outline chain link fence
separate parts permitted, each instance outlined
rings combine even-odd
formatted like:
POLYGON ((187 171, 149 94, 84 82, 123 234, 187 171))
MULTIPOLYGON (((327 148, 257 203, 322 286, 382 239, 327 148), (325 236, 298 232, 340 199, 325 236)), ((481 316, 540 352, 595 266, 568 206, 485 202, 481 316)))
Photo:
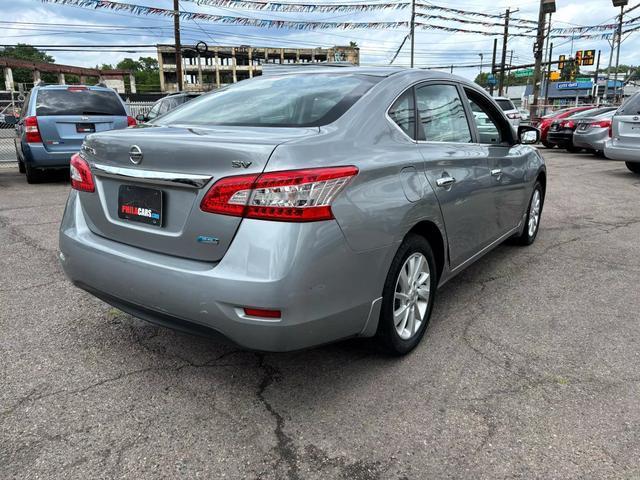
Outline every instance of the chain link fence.
POLYGON ((24 95, 19 92, 7 92, 5 93, 0 93, 0 164, 2 165, 16 161, 16 155, 14 139, 15 137, 15 129, 13 124, 5 122, 5 117, 10 116, 19 117, 24 101, 24 95))

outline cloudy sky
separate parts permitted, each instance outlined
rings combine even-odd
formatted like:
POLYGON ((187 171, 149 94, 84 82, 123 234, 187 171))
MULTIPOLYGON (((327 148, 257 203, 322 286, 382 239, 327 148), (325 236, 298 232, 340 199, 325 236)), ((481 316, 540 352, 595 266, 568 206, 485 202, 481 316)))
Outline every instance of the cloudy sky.
MULTIPOLYGON (((116 63, 124 57, 155 56, 155 49, 142 46, 173 42, 173 24, 170 18, 151 16, 136 16, 130 13, 101 10, 89 10, 77 7, 43 3, 38 0, 0 0, 2 38, 4 44, 26 43, 51 46, 84 45, 118 45, 112 48, 120 51, 99 52, 92 48, 82 52, 48 51, 59 63, 88 66, 105 63, 116 63)), ((408 30, 339 30, 301 31, 278 29, 262 29, 184 20, 182 24, 183 44, 204 41, 210 45, 231 45, 324 47, 356 41, 361 48, 361 64, 387 65, 408 30)), ((425 31, 416 32, 416 65, 427 67, 450 65, 479 64, 482 53, 484 66, 490 63, 494 37, 474 34, 425 31)), ((293 13, 257 11, 239 8, 231 10, 200 6, 192 2, 181 1, 181 10, 255 18, 342 22, 347 21, 400 21, 409 19, 410 9, 359 13, 293 13)), ((618 12, 608 0, 557 0, 558 11, 553 17, 554 28, 612 23, 618 12)), ((537 21, 538 0, 487 1, 475 0, 461 0, 454 2, 421 0, 425 3, 493 14, 502 14, 507 7, 518 11, 512 16, 537 21)), ((554 44, 554 57, 560 54, 570 55, 574 50, 589 49, 602 50, 602 63, 607 64, 609 48, 607 40, 555 39, 554 44)), ((513 64, 533 63, 532 38, 514 38, 509 41, 508 50, 513 50, 513 64)), ((640 65, 640 29, 623 42, 620 62, 628 64, 640 65)), ((119 0, 123 2, 172 9, 172 0, 119 0)), ((468 26, 441 20, 431 20, 434 24, 484 30, 501 34, 501 27, 468 26)), ((394 64, 409 65, 409 46, 408 41, 394 64)), ((471 78, 479 72, 479 65, 472 68, 456 68, 454 72, 471 78)), ((640 0, 630 0, 630 7, 637 5, 640 0)), ((640 9, 632 12, 631 17, 640 15, 640 9)), ((451 15, 440 12, 432 12, 441 15, 451 15)))

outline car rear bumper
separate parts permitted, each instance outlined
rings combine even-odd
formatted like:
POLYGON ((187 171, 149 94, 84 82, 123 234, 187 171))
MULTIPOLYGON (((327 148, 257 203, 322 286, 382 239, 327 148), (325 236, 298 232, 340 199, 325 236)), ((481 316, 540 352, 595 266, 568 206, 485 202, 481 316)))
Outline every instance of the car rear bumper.
POLYGON ((605 142, 604 151, 605 155, 608 159, 615 160, 630 162, 640 162, 640 148, 633 148, 616 146, 611 139, 605 142))
POLYGON ((49 151, 41 144, 32 144, 23 142, 22 147, 24 154, 24 161, 32 167, 41 168, 63 168, 69 166, 71 156, 79 150, 77 149, 71 149, 67 151, 57 151, 55 152, 49 151))
POLYGON ((576 132, 573 137, 573 144, 578 147, 591 149, 599 151, 603 151, 605 142, 608 138, 608 129, 602 129, 605 131, 591 131, 583 133, 576 132))
POLYGON ((556 145, 562 148, 569 147, 573 145, 573 132, 566 132, 562 131, 558 132, 553 132, 549 131, 547 135, 546 142, 556 145))
POLYGON ((87 226, 77 192, 71 192, 60 231, 60 260, 66 274, 73 283, 118 308, 151 322, 184 330, 212 330, 245 348, 268 351, 287 351, 309 347, 349 337, 374 335, 377 324, 382 288, 394 248, 358 253, 349 248, 336 222, 290 223, 244 219, 231 245, 220 262, 210 263, 180 258, 149 251, 109 240, 92 233, 87 226), (276 321, 246 317, 241 307, 251 307, 281 310, 282 318, 276 321))

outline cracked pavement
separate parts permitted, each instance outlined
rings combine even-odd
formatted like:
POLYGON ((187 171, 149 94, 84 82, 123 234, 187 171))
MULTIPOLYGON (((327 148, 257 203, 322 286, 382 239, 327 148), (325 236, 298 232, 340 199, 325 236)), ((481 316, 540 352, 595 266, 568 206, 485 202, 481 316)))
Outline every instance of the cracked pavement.
POLYGON ((538 240, 529 248, 502 245, 439 290, 431 323, 422 344, 411 355, 400 359, 383 356, 369 340, 353 340, 311 350, 286 354, 259 354, 153 326, 115 309, 68 284, 56 259, 57 229, 69 187, 64 180, 29 186, 16 169, 0 168, 0 478, 122 478, 337 479, 534 478, 640 478, 640 176, 631 174, 622 163, 542 149, 548 163, 549 185, 538 240))

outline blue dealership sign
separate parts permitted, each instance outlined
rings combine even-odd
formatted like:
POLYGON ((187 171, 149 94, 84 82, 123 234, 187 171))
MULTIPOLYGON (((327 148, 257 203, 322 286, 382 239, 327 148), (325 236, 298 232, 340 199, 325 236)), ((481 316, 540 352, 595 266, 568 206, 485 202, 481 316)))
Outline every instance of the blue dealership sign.
POLYGON ((561 90, 570 89, 588 89, 592 88, 593 84, 593 83, 589 81, 590 82, 559 82, 557 85, 557 89, 561 90))

